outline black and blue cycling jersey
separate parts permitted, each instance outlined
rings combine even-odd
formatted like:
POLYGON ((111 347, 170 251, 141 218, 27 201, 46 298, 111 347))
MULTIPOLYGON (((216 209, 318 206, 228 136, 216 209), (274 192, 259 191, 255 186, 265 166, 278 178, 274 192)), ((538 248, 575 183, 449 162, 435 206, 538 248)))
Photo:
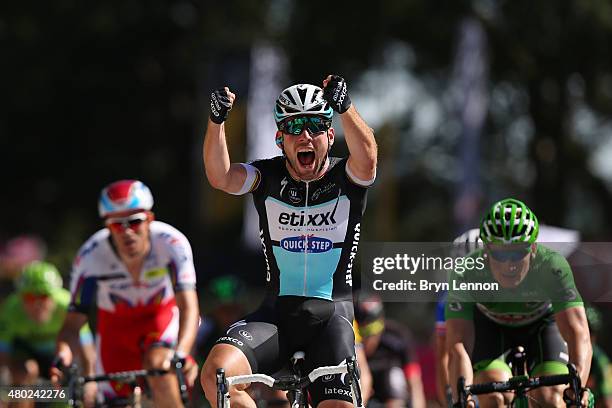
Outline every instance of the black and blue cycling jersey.
POLYGON ((367 187, 373 181, 360 183, 351 177, 347 165, 347 158, 330 158, 328 171, 319 179, 306 182, 293 179, 286 168, 284 157, 280 156, 271 159, 259 160, 243 165, 247 170, 246 190, 252 192, 255 206, 259 215, 260 235, 266 262, 266 279, 273 294, 279 296, 297 296, 330 300, 352 300, 352 272, 360 236, 360 222, 365 207, 367 187))

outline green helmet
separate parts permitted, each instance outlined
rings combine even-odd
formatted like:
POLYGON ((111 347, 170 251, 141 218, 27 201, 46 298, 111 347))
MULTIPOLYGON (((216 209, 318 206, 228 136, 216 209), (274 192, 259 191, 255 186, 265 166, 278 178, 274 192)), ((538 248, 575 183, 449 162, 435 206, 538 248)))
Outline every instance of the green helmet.
POLYGON ((244 294, 244 283, 237 277, 230 275, 223 275, 212 280, 208 286, 210 293, 217 302, 222 303, 232 303, 240 300, 240 299, 244 294))
POLYGON ((534 243, 537 239, 539 228, 538 220, 533 212, 521 201, 511 198, 507 198, 493 204, 481 222, 480 231, 480 237, 484 243, 488 244, 493 243, 507 244, 512 243, 534 243))
POLYGON ((27 265, 24 269, 17 283, 17 288, 20 293, 50 294, 54 291, 62 287, 62 278, 56 267, 49 263, 36 261, 27 265))

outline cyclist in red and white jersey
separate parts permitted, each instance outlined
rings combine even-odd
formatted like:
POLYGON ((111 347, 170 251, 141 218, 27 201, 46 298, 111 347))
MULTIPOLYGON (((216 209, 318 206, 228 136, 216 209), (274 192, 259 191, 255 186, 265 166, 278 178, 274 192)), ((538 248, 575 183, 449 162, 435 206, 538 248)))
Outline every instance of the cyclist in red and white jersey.
MULTIPOLYGON (((99 213, 106 227, 97 232, 84 243, 74 261, 71 282, 71 300, 67 316, 58 338, 56 353, 65 366, 71 363, 72 357, 71 347, 78 335, 78 330, 87 319, 92 307, 96 306, 96 361, 87 363, 84 369, 87 375, 147 368, 168 368, 173 355, 186 359, 185 369, 188 383, 192 384, 197 374, 197 365, 188 354, 192 347, 197 330, 199 312, 195 287, 196 279, 190 244, 183 234, 168 224, 154 220, 152 195, 148 187, 138 180, 122 180, 111 184, 102 190, 99 206, 99 213)), ((148 378, 156 406, 176 407, 181 405, 177 381, 174 375, 148 378)), ((132 389, 118 383, 100 383, 97 393, 109 398, 128 396, 132 389)))

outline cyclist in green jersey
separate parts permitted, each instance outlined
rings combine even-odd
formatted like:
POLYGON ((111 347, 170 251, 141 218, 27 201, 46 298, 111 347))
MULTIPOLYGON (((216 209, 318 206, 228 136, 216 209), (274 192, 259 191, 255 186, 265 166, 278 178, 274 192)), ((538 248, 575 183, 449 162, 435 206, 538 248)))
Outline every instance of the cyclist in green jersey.
MULTIPOLYGON (((534 213, 521 201, 510 198, 494 203, 481 222, 480 236, 485 246, 469 255, 474 261, 483 260, 482 267, 453 272, 445 311, 446 319, 450 382, 455 385, 460 376, 465 377, 468 384, 508 380, 513 373, 504 360, 513 347, 522 346, 526 348, 528 375, 533 376, 551 375, 567 373, 566 363, 570 362, 576 365, 583 384, 588 380, 592 351, 587 321, 582 300, 575 286, 571 269, 563 256, 552 250, 536 243, 539 225, 534 213), (486 293, 454 289, 467 283, 497 284, 497 291, 486 293)), ((542 406, 564 407, 562 396, 564 386, 538 388, 528 395, 542 406)), ((511 400, 512 396, 495 393, 479 396, 481 407, 502 406, 511 400)), ((584 406, 588 406, 589 392, 582 395, 584 406)))
MULTIPOLYGON (((8 297, 0 310, 0 365, 8 365, 11 376, 12 383, 16 385, 27 385, 35 383, 39 377, 48 378, 50 366, 54 356, 56 338, 64 320, 70 299, 70 295, 68 291, 62 288, 62 278, 55 266, 49 263, 36 261, 26 266, 17 283, 17 291, 8 297)), ((89 353, 94 353, 92 342, 92 336, 86 324, 81 331, 81 342, 89 353)))

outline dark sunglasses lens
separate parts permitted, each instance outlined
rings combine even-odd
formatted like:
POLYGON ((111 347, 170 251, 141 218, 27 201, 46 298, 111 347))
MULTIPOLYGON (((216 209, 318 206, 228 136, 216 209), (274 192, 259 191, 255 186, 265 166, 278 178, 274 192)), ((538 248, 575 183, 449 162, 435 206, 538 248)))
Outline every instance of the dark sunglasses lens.
POLYGON ((316 117, 312 117, 307 123, 307 128, 310 133, 318 133, 326 131, 328 128, 327 124, 320 118, 316 117))
POLYGON ((284 129, 285 133, 293 135, 300 135, 305 127, 311 133, 319 133, 325 131, 329 128, 329 124, 321 118, 317 117, 299 117, 288 120, 285 124, 284 129))
POLYGON ((287 123, 286 129, 286 133, 288 133, 292 135, 299 135, 301 134, 304 127, 304 123, 289 122, 291 123, 287 123))
POLYGON ((121 232, 123 229, 123 224, 121 223, 111 223, 109 224, 108 225, 109 229, 113 231, 114 232, 121 232))
POLYGON ((522 259, 528 254, 529 250, 513 250, 511 251, 491 251, 491 256, 495 259, 502 262, 506 261, 510 261, 514 262, 522 259))
POLYGON ((134 229, 136 228, 145 221, 145 219, 139 218, 135 218, 133 219, 128 219, 121 222, 115 222, 108 224, 107 224, 109 228, 110 229, 114 232, 121 232, 126 228, 130 228, 134 229))
POLYGON ((140 219, 132 219, 134 220, 129 220, 129 222, 128 222, 130 227, 136 227, 140 225, 140 224, 144 222, 144 220, 140 219))
POLYGON ((291 120, 287 123, 288 127, 288 133, 292 134, 293 135, 300 135, 302 132, 305 126, 306 126, 308 130, 309 117, 299 117, 291 120))

